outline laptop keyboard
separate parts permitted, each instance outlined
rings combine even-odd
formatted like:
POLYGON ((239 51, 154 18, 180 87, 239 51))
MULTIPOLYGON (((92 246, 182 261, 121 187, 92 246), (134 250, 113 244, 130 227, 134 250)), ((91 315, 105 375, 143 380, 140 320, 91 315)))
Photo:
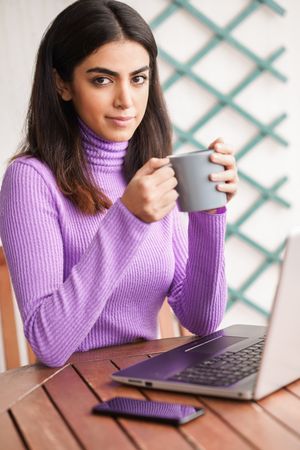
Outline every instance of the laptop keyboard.
POLYGON ((186 368, 182 371, 172 376, 167 380, 193 384, 197 384, 213 386, 229 386, 250 375, 257 372, 261 358, 264 345, 265 338, 262 338, 254 344, 237 352, 232 352, 228 351, 222 354, 206 360, 186 368))

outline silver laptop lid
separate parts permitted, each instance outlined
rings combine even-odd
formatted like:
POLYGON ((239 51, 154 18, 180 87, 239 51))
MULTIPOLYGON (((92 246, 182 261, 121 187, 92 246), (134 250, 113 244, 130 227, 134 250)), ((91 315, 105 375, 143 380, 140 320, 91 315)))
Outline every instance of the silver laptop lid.
POLYGON ((299 378, 300 376, 300 227, 292 230, 287 240, 284 258, 281 269, 278 286, 273 305, 269 323, 267 340, 264 348, 261 365, 254 392, 254 398, 259 399, 299 378))

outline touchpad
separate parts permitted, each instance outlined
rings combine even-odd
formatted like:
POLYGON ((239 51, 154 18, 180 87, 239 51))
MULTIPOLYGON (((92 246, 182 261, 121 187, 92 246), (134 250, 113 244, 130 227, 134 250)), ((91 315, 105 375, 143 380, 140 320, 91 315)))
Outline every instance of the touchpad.
POLYGON ((247 339, 247 337, 227 336, 221 336, 211 340, 198 344, 186 350, 186 352, 191 352, 193 353, 198 351, 202 353, 202 354, 219 352, 234 344, 235 344, 243 340, 247 339))

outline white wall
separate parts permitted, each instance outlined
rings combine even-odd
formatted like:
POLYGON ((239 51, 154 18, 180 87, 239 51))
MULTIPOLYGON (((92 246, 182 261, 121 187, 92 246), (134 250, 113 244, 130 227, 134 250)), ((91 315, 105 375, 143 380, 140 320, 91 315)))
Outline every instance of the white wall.
MULTIPOLYGON (((298 55, 300 2, 293 0, 279 0, 280 4, 288 10, 284 19, 263 6, 232 34, 261 57, 267 57, 270 52, 283 45, 288 49, 287 53, 276 62, 275 66, 288 76, 289 82, 284 85, 268 74, 264 74, 251 86, 237 98, 238 103, 266 124, 282 112, 288 112, 289 118, 276 129, 290 144, 288 148, 284 148, 267 138, 240 163, 240 167, 267 187, 283 175, 288 175, 291 181, 279 192, 292 203, 292 208, 287 210, 270 203, 243 226, 243 231, 272 250, 286 235, 291 226, 300 223, 300 200, 299 154, 300 84, 300 68, 298 55)), ((36 51, 44 30, 57 13, 72 2, 68 0, 0 0, 0 96, 1 100, 0 117, 1 142, 0 161, 0 182, 4 173, 7 159, 13 154, 19 142, 27 107, 36 51)), ((155 31, 155 36, 161 46, 183 61, 210 38, 211 32, 187 13, 177 12, 173 18, 155 31)), ((228 91, 255 66, 224 42, 196 67, 197 72, 224 93, 228 91)), ((213 97, 186 79, 173 87, 166 95, 170 113, 175 123, 186 129, 216 101, 213 97)), ((238 150, 256 131, 254 127, 227 108, 224 112, 204 127, 196 136, 207 145, 216 137, 221 135, 238 150)), ((234 238, 227 243, 227 269, 229 282, 237 287, 259 262, 262 256, 234 238)), ((200 8, 219 25, 224 25, 248 3, 243 0, 190 0, 194 5, 200 8)), ((278 270, 274 268, 259 279, 258 283, 247 292, 248 296, 262 306, 269 308, 277 280, 278 270)), ((264 323, 265 319, 244 305, 238 305, 226 315, 223 325, 239 322, 250 323, 264 323)), ((239 194, 229 207, 229 221, 234 221, 257 194, 242 181, 239 194)), ((169 0, 128 0, 127 3, 134 7, 149 21, 169 4, 169 0)), ((161 79, 165 80, 173 70, 165 63, 160 61, 161 79)))

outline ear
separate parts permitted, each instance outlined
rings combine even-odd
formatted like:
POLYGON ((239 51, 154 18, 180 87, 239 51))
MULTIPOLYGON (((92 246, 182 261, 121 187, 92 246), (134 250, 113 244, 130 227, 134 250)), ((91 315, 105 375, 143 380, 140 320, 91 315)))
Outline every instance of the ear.
POLYGON ((57 92, 64 101, 68 101, 72 100, 72 94, 71 89, 69 83, 66 82, 62 80, 56 69, 53 69, 53 74, 57 92))

